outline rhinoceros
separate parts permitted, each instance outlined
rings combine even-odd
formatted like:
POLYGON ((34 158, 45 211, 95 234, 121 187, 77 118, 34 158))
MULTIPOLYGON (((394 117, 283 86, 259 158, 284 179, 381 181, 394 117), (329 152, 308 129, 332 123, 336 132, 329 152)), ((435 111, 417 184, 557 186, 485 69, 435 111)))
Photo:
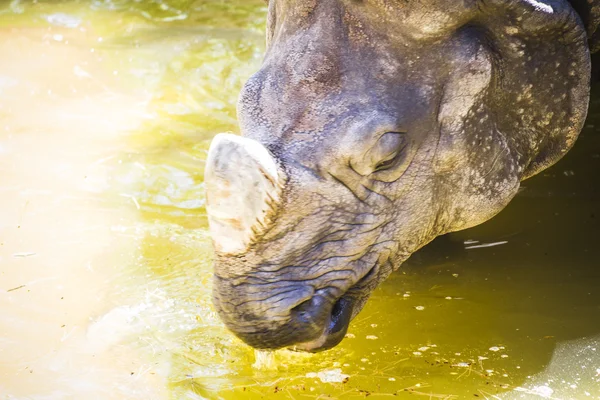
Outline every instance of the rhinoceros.
POLYGON ((220 133, 212 141, 205 168, 206 208, 215 250, 213 295, 215 307, 227 327, 247 344, 260 349, 292 348, 315 352, 336 346, 343 338, 352 319, 360 312, 373 289, 415 252, 438 236, 482 223, 500 212, 516 194, 521 182, 555 163, 573 146, 585 120, 589 100, 591 69, 590 55, 600 42, 595 32, 600 22, 600 0, 269 0, 267 24, 267 49, 262 68, 248 80, 241 92, 238 107, 241 136, 220 133))

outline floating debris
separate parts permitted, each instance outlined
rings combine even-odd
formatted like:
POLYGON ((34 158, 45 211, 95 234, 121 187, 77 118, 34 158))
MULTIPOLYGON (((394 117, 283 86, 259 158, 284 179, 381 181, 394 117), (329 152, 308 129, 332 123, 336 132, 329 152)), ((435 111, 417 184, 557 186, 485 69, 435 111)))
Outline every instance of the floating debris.
POLYGON ((554 390, 548 386, 544 385, 540 386, 536 386, 531 389, 532 390, 520 387, 515 388, 515 391, 521 392, 525 392, 526 393, 540 396, 544 398, 550 398, 554 392, 554 390))
POLYGON ((47 15, 45 18, 48 22, 54 25, 69 28, 76 28, 82 23, 81 19, 75 16, 63 13, 53 13, 55 14, 47 15))
POLYGON ((373 335, 368 335, 367 334, 366 339, 371 340, 377 340, 378 338, 377 336, 373 335))
POLYGON ((417 309, 415 310, 421 311, 425 309, 425 307, 423 306, 417 306, 413 308, 417 309))
MULTIPOLYGON (((78 65, 75 65, 73 68, 73 72, 77 77, 82 78, 91 78, 92 76, 82 68, 78 65)), ((105 160, 101 160, 99 161, 103 161, 105 160)))
POLYGON ((337 369, 325 370, 321 371, 317 373, 313 372, 306 373, 306 378, 316 378, 320 379, 324 383, 345 383, 350 377, 349 375, 343 374, 341 368, 335 368, 337 369))
POLYGON ((500 347, 494 346, 492 347, 490 347, 489 350, 495 352, 499 351, 500 349, 500 347))
POLYGON ((465 249, 475 249, 484 248, 493 247, 506 244, 509 242, 507 241, 501 241, 497 242, 489 243, 484 243, 476 245, 466 246, 465 249))
POLYGON ((428 346, 422 346, 424 347, 420 347, 418 350, 422 352, 429 350, 430 347, 428 346))
POLYGON ((14 253, 13 256, 13 257, 22 258, 29 257, 37 255, 35 252, 22 252, 18 253, 14 253))

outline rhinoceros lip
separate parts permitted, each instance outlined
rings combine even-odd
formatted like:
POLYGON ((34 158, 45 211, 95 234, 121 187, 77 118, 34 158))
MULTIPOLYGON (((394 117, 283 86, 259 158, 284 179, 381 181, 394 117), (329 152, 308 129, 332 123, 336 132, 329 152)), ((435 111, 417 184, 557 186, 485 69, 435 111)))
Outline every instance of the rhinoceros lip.
POLYGON ((349 296, 345 295, 338 300, 334 305, 330 316, 325 326, 324 332, 317 339, 294 346, 293 350, 312 352, 317 352, 326 350, 336 346, 344 337, 347 331, 352 316, 353 304, 353 299, 349 296))

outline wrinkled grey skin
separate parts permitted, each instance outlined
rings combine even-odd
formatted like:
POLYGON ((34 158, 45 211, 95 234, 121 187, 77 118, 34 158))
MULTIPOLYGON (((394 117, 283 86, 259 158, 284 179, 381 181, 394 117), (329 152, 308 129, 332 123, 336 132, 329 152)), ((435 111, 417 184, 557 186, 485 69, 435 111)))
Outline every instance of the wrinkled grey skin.
POLYGON ((502 210, 515 195, 522 181, 558 161, 573 145, 585 119, 589 97, 590 55, 584 23, 566 0, 270 0, 268 23, 268 48, 262 68, 246 83, 239 100, 239 117, 242 135, 264 144, 287 176, 281 199, 268 227, 243 253, 234 256, 217 253, 215 262, 214 303, 226 326, 252 347, 272 349, 286 346, 314 352, 335 346, 343 338, 350 320, 360 311, 373 289, 413 253, 439 235, 481 224, 502 210))

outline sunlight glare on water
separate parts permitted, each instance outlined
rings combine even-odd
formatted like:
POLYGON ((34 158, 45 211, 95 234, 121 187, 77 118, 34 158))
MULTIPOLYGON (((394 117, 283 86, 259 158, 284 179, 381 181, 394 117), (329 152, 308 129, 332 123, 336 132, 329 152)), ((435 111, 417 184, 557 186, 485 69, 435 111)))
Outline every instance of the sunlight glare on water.
POLYGON ((377 289, 339 347, 314 355, 289 351, 255 352, 225 330, 211 304, 212 252, 204 207, 203 169, 210 140, 218 132, 237 131, 235 105, 241 85, 260 65, 264 48, 265 1, 261 0, 145 0, 15 1, 0 3, 0 307, 0 399, 122 399, 283 398, 364 396, 448 399, 453 398, 600 398, 600 357, 596 353, 600 333, 599 192, 600 154, 600 114, 593 113, 576 148, 557 166, 526 183, 518 198, 493 221, 433 243, 377 289))

